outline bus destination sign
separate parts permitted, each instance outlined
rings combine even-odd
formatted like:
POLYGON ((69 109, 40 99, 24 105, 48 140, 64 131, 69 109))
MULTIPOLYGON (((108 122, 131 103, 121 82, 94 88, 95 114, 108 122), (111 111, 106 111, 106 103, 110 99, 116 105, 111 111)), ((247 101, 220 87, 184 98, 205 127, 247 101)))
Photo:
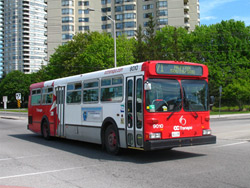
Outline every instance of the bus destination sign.
POLYGON ((185 65, 170 64, 166 64, 158 63, 156 66, 156 70, 157 74, 161 74, 178 75, 196 76, 202 76, 203 74, 203 68, 201 66, 185 65))

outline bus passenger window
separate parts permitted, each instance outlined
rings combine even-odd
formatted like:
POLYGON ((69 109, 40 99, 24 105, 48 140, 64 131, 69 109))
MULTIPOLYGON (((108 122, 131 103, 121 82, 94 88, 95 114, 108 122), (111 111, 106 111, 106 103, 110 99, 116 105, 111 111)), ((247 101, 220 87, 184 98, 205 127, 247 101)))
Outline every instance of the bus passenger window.
POLYGON ((80 103, 81 101, 81 90, 82 86, 81 83, 73 83, 75 84, 71 84, 67 86, 67 103, 80 103))
POLYGON ((32 90, 31 103, 32 106, 36 105, 40 105, 41 101, 41 90, 39 89, 37 90, 32 90))
POLYGON ((53 100, 53 88, 44 88, 42 91, 42 104, 52 104, 53 100))
POLYGON ((106 102, 110 101, 111 102, 117 102, 122 101, 123 97, 123 78, 121 77, 115 77, 113 78, 108 78, 102 79, 101 84, 102 88, 101 89, 101 101, 106 102))
POLYGON ((83 96, 83 102, 86 103, 94 102, 98 102, 99 98, 99 82, 97 81, 93 81, 95 82, 90 82, 84 83, 83 96))

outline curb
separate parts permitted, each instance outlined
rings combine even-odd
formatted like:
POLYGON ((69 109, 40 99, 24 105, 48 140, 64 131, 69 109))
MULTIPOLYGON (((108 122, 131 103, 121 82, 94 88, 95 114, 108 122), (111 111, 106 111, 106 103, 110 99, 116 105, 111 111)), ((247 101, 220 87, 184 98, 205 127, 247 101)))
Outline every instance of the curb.
POLYGON ((9 116, 0 116, 1 119, 5 119, 18 120, 25 120, 28 118, 23 117, 19 117, 9 116))

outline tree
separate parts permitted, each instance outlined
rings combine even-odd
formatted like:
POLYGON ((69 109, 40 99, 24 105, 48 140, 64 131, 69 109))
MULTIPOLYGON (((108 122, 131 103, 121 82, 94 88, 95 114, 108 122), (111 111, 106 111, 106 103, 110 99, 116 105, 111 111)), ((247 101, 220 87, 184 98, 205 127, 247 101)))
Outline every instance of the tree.
POLYGON ((146 60, 157 60, 159 58, 158 55, 158 44, 155 35, 155 29, 156 23, 155 25, 154 19, 151 15, 149 18, 148 25, 146 29, 146 34, 144 38, 145 38, 146 47, 145 52, 146 52, 145 56, 146 60))
MULTIPOLYGON (((43 69, 40 73, 46 73, 44 75, 40 77, 53 79, 63 77, 79 74, 110 68, 114 67, 114 43, 113 39, 109 34, 105 33, 93 32, 88 33, 79 33, 74 36, 73 39, 66 44, 58 47, 55 52, 51 57, 49 65, 43 69), (47 73, 48 77, 45 76, 47 73)), ((134 61, 133 53, 134 39, 128 39, 123 36, 117 38, 117 66, 119 66, 133 63, 134 61)))
POLYGON ((146 60, 145 54, 146 46, 144 41, 145 35, 143 34, 142 27, 143 26, 139 25, 138 30, 136 32, 135 38, 136 38, 134 54, 135 60, 137 62, 141 62, 146 60))
POLYGON ((31 83, 30 75, 27 75, 19 71, 13 71, 8 74, 7 74, 5 78, 3 78, 0 84, 0 96, 2 99, 2 96, 8 96, 8 100, 13 102, 16 101, 15 93, 21 93, 24 98, 24 101, 28 101, 29 91, 29 87, 31 83))
POLYGON ((155 38, 159 47, 158 48, 158 52, 160 59, 169 60, 174 60, 183 61, 183 60, 187 61, 186 57, 186 53, 188 46, 188 32, 186 29, 179 27, 181 28, 176 28, 172 26, 167 26, 163 28, 162 27, 161 31, 157 32, 155 38))

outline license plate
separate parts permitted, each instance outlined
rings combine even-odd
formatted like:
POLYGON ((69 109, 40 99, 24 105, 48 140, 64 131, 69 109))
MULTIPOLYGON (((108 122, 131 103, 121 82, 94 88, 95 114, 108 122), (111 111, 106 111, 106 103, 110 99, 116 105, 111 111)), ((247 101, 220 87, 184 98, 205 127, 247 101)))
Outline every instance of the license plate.
POLYGON ((180 132, 172 132, 172 137, 180 137, 180 132))

